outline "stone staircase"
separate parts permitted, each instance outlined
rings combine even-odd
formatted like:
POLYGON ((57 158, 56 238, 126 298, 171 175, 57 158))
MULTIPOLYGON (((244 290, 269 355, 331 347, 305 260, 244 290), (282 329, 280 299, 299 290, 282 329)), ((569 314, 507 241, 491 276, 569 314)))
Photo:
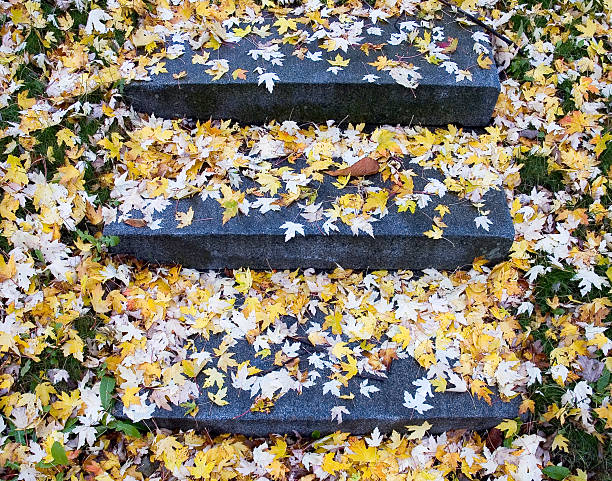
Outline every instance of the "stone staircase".
MULTIPOLYGON (((377 124, 406 124, 483 126, 489 123, 500 86, 495 68, 475 68, 484 57, 492 61, 491 54, 482 55, 483 31, 457 23, 448 15, 440 23, 445 33, 437 43, 447 49, 449 59, 462 71, 473 72, 471 82, 428 62, 412 47, 397 45, 376 46, 390 39, 411 35, 420 22, 406 17, 395 22, 377 23, 361 43, 375 49, 368 54, 361 48, 323 54, 320 61, 307 60, 315 51, 306 41, 302 47, 283 42, 277 51, 259 39, 224 44, 208 53, 208 67, 215 68, 212 58, 227 60, 227 72, 218 79, 204 73, 201 54, 188 48, 184 55, 166 62, 165 72, 128 84, 125 96, 135 109, 167 118, 229 119, 245 124, 288 119, 306 122, 324 122, 330 119, 377 124), (370 66, 381 56, 388 60, 409 58, 410 70, 420 75, 418 88, 407 88, 392 77, 404 74, 370 66), (270 64, 265 58, 282 58, 283 66, 270 64), (459 45, 451 52, 455 38, 459 45)), ((155 229, 135 223, 116 222, 107 225, 103 234, 120 236, 120 243, 112 250, 116 254, 128 254, 150 262, 175 263, 200 270, 249 268, 262 270, 347 268, 364 270, 429 269, 452 270, 470 265, 478 256, 494 262, 505 258, 515 235, 503 192, 497 190, 485 195, 481 208, 493 223, 485 230, 474 223, 480 212, 472 204, 447 193, 413 214, 393 208, 372 223, 372 236, 339 222, 336 229, 323 229, 324 214, 314 222, 304 222, 302 216, 313 212, 298 203, 262 214, 252 210, 248 216, 238 215, 222 223, 223 208, 216 199, 196 197, 178 200, 161 213, 155 229), (443 221, 447 226, 441 239, 423 235, 431 227, 436 204, 453 205, 443 221), (193 211, 193 223, 179 229, 176 212, 193 211), (287 236, 286 223, 300 223, 304 229, 287 236)), ((394 360, 383 376, 362 371, 352 375, 344 387, 346 392, 359 392, 363 384, 375 387, 369 396, 359 395, 341 400, 323 392, 322 384, 284 394, 271 405, 252 410, 255 400, 247 392, 228 385, 226 406, 215 405, 204 395, 195 400, 196 416, 187 415, 185 407, 173 406, 171 410, 156 409, 152 419, 144 421, 152 427, 205 429, 215 432, 233 432, 256 436, 295 432, 305 435, 343 430, 358 434, 370 432, 376 427, 385 432, 428 421, 433 433, 453 429, 482 429, 494 426, 504 419, 518 416, 518 399, 505 404, 494 394, 491 405, 467 392, 447 392, 433 396, 423 394, 427 409, 411 408, 403 392, 414 389, 427 372, 411 357, 394 360), (341 401, 341 423, 329 415, 341 401)), ((268 373, 284 369, 270 359, 260 359, 251 345, 242 341, 232 348, 238 360, 268 373)), ((290 369, 307 372, 309 356, 319 348, 308 341, 307 333, 295 334, 300 343, 299 357, 290 369)), ((308 186, 318 193, 316 202, 326 203, 340 194, 328 175, 308 186)), ((440 182, 439 173, 410 165, 415 170, 414 191, 427 194, 428 184, 440 182)), ((365 183, 355 182, 344 188, 342 194, 391 188, 378 174, 365 183)), ((222 341, 219 336, 195 342, 198 348, 212 349, 222 341)), ((290 165, 295 172, 306 167, 303 158, 290 165)), ((406 168, 411 159, 399 157, 397 161, 406 168)), ((121 418, 126 416, 120 403, 115 414, 121 418)), ((288 326, 296 319, 280 317, 288 326)), ((318 312, 312 322, 323 322, 318 312)), ((285 165, 278 159, 275 169, 285 165)))

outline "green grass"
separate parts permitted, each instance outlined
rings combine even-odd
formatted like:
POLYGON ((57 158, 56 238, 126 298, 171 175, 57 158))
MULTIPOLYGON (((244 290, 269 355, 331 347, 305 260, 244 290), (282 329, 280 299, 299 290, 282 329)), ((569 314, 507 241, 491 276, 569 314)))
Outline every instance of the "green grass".
MULTIPOLYGON (((65 357, 61 349, 47 346, 39 356, 40 361, 36 362, 28 359, 21 365, 20 375, 16 384, 17 390, 21 392, 33 392, 37 385, 44 382, 46 372, 50 369, 64 369, 69 373, 70 382, 63 381, 56 384, 55 386, 58 391, 68 391, 75 388, 70 384, 74 384, 84 376, 85 369, 81 362, 72 356, 65 357)), ((83 316, 74 320, 70 327, 74 329, 78 332, 79 336, 85 343, 83 355, 86 358, 88 351, 86 340, 94 338, 96 332, 94 328, 96 320, 93 316, 83 316)))
POLYGON ((520 171, 521 179, 521 183, 518 189, 519 192, 529 194, 534 187, 542 187, 552 192, 556 192, 560 190, 564 190, 563 178, 561 172, 548 172, 548 161, 545 156, 529 155, 517 160, 517 163, 524 164, 520 171))

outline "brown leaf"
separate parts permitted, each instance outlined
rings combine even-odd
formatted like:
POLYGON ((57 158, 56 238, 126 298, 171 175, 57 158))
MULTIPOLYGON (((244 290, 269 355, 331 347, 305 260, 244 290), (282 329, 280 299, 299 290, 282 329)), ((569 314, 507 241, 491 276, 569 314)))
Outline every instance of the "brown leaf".
POLYGON ((130 226, 138 228, 145 227, 147 226, 147 222, 143 219, 128 219, 124 221, 124 223, 130 226))
POLYGON ((341 169, 332 171, 327 171, 326 173, 332 176, 344 176, 348 175, 355 176, 363 176, 372 175, 378 173, 379 169, 379 163, 375 160, 370 157, 364 157, 358 161, 354 164, 346 168, 341 169))
POLYGON ((391 363, 394 359, 398 359, 398 357, 396 353, 396 350, 392 348, 387 348, 385 349, 380 349, 378 353, 379 356, 381 361, 385 366, 388 370, 391 364, 391 363))
POLYGON ((503 441, 503 436, 501 430, 496 428, 492 428, 489 432, 487 437, 486 444, 490 451, 494 451, 497 448, 502 445, 503 441))

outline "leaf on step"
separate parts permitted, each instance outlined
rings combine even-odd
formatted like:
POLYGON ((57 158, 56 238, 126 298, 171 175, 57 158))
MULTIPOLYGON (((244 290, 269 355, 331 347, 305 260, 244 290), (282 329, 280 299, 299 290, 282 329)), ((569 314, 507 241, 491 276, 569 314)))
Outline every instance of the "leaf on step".
POLYGON ((358 161, 354 164, 346 168, 341 169, 332 171, 327 171, 326 173, 332 176, 346 176, 350 175, 355 177, 371 175, 378 173, 379 169, 379 163, 375 160, 370 157, 365 157, 358 161))
POLYGON ((142 228, 140 227, 145 227, 147 226, 147 222, 143 219, 127 219, 123 222, 131 227, 142 228))

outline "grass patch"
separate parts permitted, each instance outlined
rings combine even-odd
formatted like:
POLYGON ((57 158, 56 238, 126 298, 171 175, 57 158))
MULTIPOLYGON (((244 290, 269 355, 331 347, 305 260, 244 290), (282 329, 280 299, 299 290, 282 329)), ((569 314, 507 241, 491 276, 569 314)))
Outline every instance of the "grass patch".
MULTIPOLYGON (((68 382, 62 381, 54 385, 58 391, 68 391, 76 386, 76 382, 83 377, 85 369, 80 361, 72 356, 65 357, 61 349, 53 347, 46 347, 39 356, 40 361, 35 362, 29 359, 22 364, 19 377, 16 383, 17 390, 21 392, 33 392, 37 385, 45 381, 45 374, 50 369, 63 369, 68 372, 70 381, 68 382)), ((96 331, 94 327, 96 320, 94 316, 83 316, 74 320, 71 327, 78 332, 79 336, 85 343, 82 355, 86 358, 88 351, 86 340, 94 338, 96 331)))
POLYGON ((529 155, 516 161, 524 166, 520 169, 521 183, 518 188, 518 192, 529 194, 534 187, 542 187, 547 189, 552 192, 564 190, 563 178, 561 173, 557 171, 551 172, 548 171, 548 161, 545 156, 529 155))

